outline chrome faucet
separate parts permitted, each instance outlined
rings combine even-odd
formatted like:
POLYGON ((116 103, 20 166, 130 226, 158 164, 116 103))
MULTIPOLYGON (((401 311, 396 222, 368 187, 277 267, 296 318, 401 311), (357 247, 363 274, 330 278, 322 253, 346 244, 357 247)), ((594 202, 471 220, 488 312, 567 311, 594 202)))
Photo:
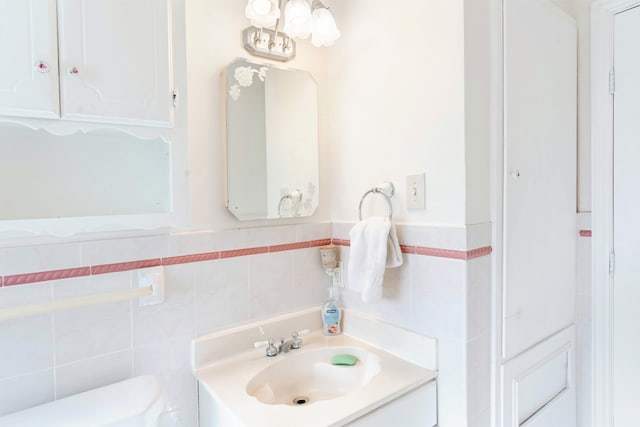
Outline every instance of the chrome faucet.
POLYGON ((301 331, 292 333, 292 338, 286 342, 284 338, 280 338, 280 342, 278 346, 275 345, 273 339, 269 339, 265 341, 262 341, 254 343, 254 348, 266 346, 266 357, 274 357, 280 353, 287 353, 291 350, 300 348, 302 344, 302 339, 299 338, 299 335, 304 335, 311 332, 307 329, 301 331))
POLYGON ((282 353, 287 353, 289 350, 294 349, 299 349, 302 344, 302 339, 299 338, 299 333, 297 332, 293 332, 292 335, 292 339, 289 340, 285 342, 281 337, 281 342, 279 348, 279 352, 282 353))

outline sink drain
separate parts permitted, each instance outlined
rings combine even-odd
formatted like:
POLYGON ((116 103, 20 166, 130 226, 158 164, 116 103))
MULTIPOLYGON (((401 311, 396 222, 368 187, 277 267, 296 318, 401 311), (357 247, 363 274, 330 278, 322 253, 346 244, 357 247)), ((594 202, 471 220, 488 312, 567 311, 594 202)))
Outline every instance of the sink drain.
POLYGON ((293 399, 292 402, 295 405, 303 405, 308 403, 309 402, 309 398, 305 396, 298 396, 293 399))

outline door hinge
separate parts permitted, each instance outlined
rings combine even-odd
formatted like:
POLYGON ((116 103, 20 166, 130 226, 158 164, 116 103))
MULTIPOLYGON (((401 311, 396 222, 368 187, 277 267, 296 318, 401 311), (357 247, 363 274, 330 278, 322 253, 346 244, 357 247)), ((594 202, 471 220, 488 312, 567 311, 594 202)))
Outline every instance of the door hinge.
POLYGON ((177 89, 174 89, 172 92, 171 97, 171 101, 174 108, 177 108, 179 103, 179 93, 177 89))
POLYGON ((610 95, 614 95, 615 93, 615 71, 613 68, 609 73, 609 91, 610 95))
POLYGON ((610 275, 614 275, 615 273, 615 252, 611 251, 609 255, 609 273, 610 275))

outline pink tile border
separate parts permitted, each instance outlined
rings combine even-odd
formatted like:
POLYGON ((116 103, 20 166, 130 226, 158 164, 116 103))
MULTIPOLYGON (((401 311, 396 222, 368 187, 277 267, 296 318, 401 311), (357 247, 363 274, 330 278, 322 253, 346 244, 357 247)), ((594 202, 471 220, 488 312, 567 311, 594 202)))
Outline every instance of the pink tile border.
POLYGON ((269 246, 265 246, 261 247, 248 248, 232 250, 220 251, 220 258, 227 258, 251 255, 269 253, 269 246))
POLYGON ((163 266, 205 261, 216 260, 220 258, 220 252, 209 252, 207 253, 193 254, 191 255, 177 256, 162 258, 162 264, 163 266))
POLYGON ((94 275, 102 274, 125 271, 144 268, 153 267, 162 265, 162 262, 160 258, 155 259, 145 260, 99 265, 95 266, 91 266, 91 274, 94 275))
POLYGON ((592 230, 579 230, 579 236, 584 237, 592 237, 592 230))
POLYGON ((47 271, 4 276, 3 281, 3 286, 9 286, 27 284, 31 283, 55 280, 77 277, 88 276, 91 274, 90 267, 78 267, 80 268, 75 268, 47 271))
MULTIPOLYGON (((400 245, 401 250, 403 253, 428 256, 466 260, 486 256, 492 253, 492 247, 488 246, 471 250, 464 251, 433 248, 428 247, 404 245, 400 245)), ((333 239, 333 243, 338 245, 345 246, 350 246, 350 242, 346 240, 333 239)))
MULTIPOLYGON (((333 243, 342 246, 350 246, 350 241, 341 239, 321 239, 310 241, 249 248, 201 253, 125 262, 72 268, 4 276, 0 276, 0 286, 13 286, 62 279, 127 271, 150 267, 174 265, 236 257, 318 247, 333 243)), ((452 250, 415 246, 401 245, 402 253, 466 260, 488 255, 493 251, 490 246, 466 251, 452 250)), ((581 236, 583 231, 588 231, 590 236, 590 230, 581 230, 581 236)))

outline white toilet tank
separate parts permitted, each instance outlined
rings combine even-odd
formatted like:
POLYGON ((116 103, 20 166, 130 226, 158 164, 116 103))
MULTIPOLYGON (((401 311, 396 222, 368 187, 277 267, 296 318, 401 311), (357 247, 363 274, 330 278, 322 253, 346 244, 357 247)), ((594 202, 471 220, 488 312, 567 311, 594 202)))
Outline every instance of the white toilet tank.
POLYGON ((161 384, 155 377, 147 375, 137 377, 85 392, 4 416, 0 418, 0 427, 96 427, 100 426, 117 427, 152 427, 157 426, 158 418, 164 408, 164 396, 161 384))

